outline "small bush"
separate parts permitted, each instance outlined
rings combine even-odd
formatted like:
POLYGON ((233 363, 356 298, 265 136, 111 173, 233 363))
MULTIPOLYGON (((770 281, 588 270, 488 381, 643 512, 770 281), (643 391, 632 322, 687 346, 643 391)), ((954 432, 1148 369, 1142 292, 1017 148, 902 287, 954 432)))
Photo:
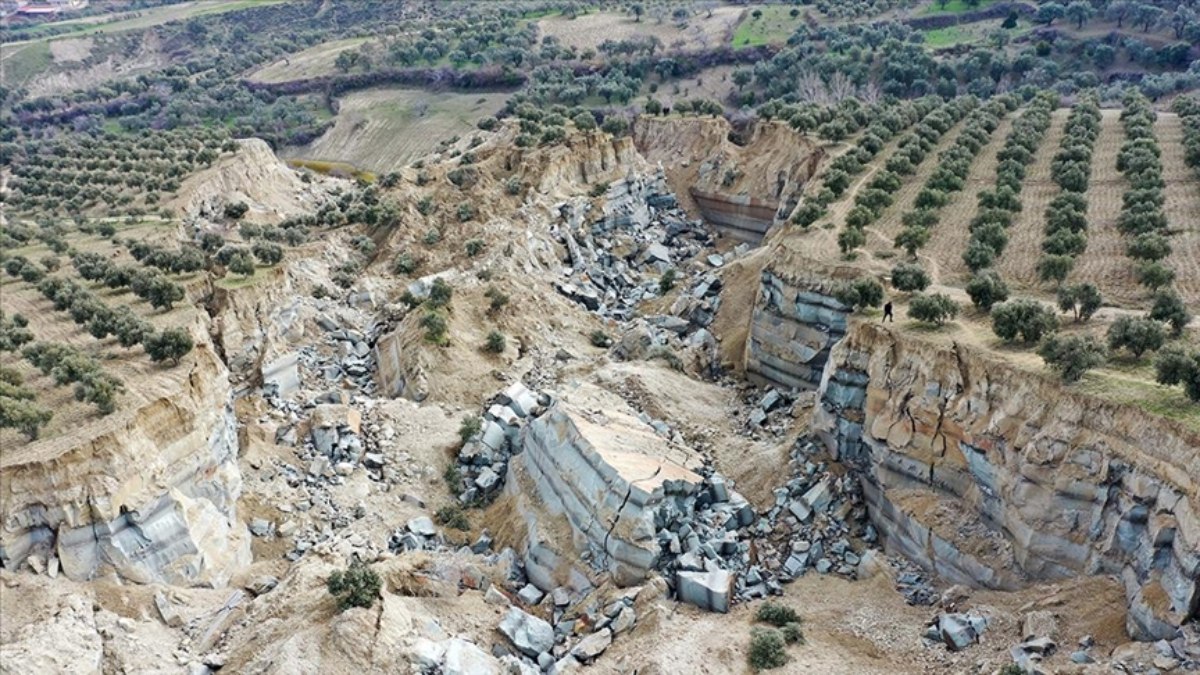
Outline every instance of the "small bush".
POLYGON ((659 291, 660 295, 665 295, 673 289, 676 283, 677 272, 674 268, 670 268, 662 274, 659 280, 659 291))
POLYGON ((440 230, 436 228, 429 228, 422 237, 422 243, 428 246, 433 246, 439 243, 442 238, 442 234, 440 230))
POLYGON ((780 631, 772 628, 753 628, 751 634, 750 647, 748 655, 749 665, 755 670, 767 670, 781 667, 787 663, 788 659, 784 637, 780 631))
POLYGON ((611 344, 611 337, 601 330, 594 330, 589 337, 590 341, 593 346, 601 348, 608 348, 611 344))
POLYGON ((804 636, 800 624, 794 622, 783 625, 779 630, 788 644, 804 644, 804 636))
POLYGON ((451 462, 446 468, 443 473, 443 478, 453 494, 462 489, 462 475, 457 462, 451 462))
POLYGON ((340 612, 353 607, 370 608, 379 595, 382 584, 378 575, 360 561, 355 560, 346 571, 336 571, 332 573, 327 582, 328 591, 337 599, 337 605, 340 612))
POLYGON ((435 311, 431 310, 424 315, 421 320, 421 325, 425 330, 425 338, 428 342, 442 346, 449 344, 446 335, 448 328, 447 322, 443 316, 435 311))
POLYGON ((485 247, 485 243, 480 239, 472 239, 465 242, 465 251, 468 257, 475 257, 482 253, 485 247))
POLYGON ((410 275, 418 269, 420 262, 407 252, 401 252, 396 257, 393 264, 393 273, 403 275, 410 275))
POLYGON ((509 296, 501 291, 493 287, 489 287, 485 293, 485 297, 489 298, 489 306, 487 312, 489 315, 494 316, 506 307, 510 300, 509 296))
POLYGON ((781 603, 772 601, 765 601, 758 609, 755 616, 756 620, 778 627, 782 627, 788 624, 798 624, 801 620, 797 612, 790 607, 781 603))
POLYGON ((492 330, 487 336, 484 348, 488 353, 499 354, 505 351, 506 345, 506 338, 502 333, 492 330))
POLYGON ((453 293, 453 287, 442 278, 437 278, 433 282, 430 288, 429 295, 427 302, 431 308, 442 308, 448 306, 451 301, 453 293))
POLYGON ((459 434, 460 438, 464 444, 473 437, 481 432, 482 428, 482 419, 477 416, 465 416, 461 421, 459 429, 459 434))
POLYGON ((466 531, 470 529, 469 521, 465 512, 459 504, 450 504, 439 509, 435 514, 435 518, 439 524, 448 527, 462 531, 466 531))
POLYGON ((461 202, 455 211, 460 222, 465 222, 474 219, 476 215, 476 211, 473 205, 469 202, 461 202))

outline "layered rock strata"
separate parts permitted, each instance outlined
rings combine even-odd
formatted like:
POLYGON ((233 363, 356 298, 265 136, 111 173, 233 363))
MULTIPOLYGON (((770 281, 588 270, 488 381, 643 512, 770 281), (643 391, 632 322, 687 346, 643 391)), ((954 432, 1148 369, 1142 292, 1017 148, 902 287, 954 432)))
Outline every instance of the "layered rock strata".
POLYGON ((960 344, 937 344, 899 335, 879 325, 852 324, 844 340, 832 349, 822 381, 814 425, 832 452, 859 470, 871 518, 890 546, 950 581, 995 588, 1015 588, 1030 580, 1049 580, 1085 574, 1119 574, 1127 590, 1129 635, 1140 640, 1169 638, 1200 609, 1200 437, 1181 426, 1128 407, 1118 406, 1062 388, 1057 382, 1014 368, 960 344))
POLYGON ((242 486, 237 463, 238 441, 227 372, 210 348, 203 343, 173 372, 170 385, 154 390, 140 406, 118 412, 71 435, 30 444, 0 459, 0 561, 6 567, 45 565, 52 574, 58 570, 74 580, 84 580, 111 572, 128 581, 223 586, 233 572, 250 561, 248 536, 236 516, 236 502, 242 486))
MULTIPOLYGON (((632 416, 619 411, 591 412, 559 400, 523 430, 521 451, 510 464, 506 489, 515 497, 527 531, 526 563, 531 579, 540 586, 554 587, 549 578, 539 579, 539 571, 548 576, 560 571, 562 563, 573 558, 589 564, 585 567, 609 573, 619 586, 644 582, 657 561, 661 551, 656 536, 655 511, 668 497, 693 493, 703 480, 695 471, 701 467, 697 455, 656 435, 651 428, 632 416), (573 546, 563 551, 566 540, 573 546)), ((574 585, 581 584, 577 569, 574 585)))

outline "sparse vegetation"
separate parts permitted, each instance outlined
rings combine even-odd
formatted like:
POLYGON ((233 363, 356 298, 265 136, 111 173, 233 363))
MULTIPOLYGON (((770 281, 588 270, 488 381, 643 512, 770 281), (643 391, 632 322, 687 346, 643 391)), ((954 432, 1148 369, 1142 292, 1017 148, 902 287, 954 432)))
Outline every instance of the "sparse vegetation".
POLYGON ((344 571, 338 570, 331 574, 327 582, 327 590, 335 597, 339 611, 344 611, 351 608, 370 608, 379 596, 382 584, 378 575, 361 561, 356 560, 344 571))

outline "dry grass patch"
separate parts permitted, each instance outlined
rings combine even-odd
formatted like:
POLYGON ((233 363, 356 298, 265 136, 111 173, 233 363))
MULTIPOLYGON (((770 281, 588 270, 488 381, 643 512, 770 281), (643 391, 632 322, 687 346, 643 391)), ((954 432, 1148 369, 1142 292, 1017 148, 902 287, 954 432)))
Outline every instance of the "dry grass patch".
POLYGON ((556 37, 562 45, 582 50, 595 49, 606 40, 620 41, 649 36, 657 37, 666 48, 679 47, 687 48, 714 47, 727 41, 744 9, 736 7, 720 7, 708 12, 697 12, 682 24, 675 23, 667 13, 661 19, 646 13, 639 22, 629 15, 607 12, 590 13, 571 19, 558 15, 541 19, 537 24, 540 35, 556 37))

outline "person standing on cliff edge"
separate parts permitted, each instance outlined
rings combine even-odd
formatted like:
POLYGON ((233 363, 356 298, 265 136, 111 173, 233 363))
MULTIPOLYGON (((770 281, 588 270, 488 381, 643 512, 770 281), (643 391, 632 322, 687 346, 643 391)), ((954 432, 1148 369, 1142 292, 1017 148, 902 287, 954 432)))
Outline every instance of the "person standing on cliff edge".
POLYGON ((884 306, 883 311, 884 311, 882 322, 890 321, 894 323, 893 309, 893 305, 891 301, 888 301, 884 306))

